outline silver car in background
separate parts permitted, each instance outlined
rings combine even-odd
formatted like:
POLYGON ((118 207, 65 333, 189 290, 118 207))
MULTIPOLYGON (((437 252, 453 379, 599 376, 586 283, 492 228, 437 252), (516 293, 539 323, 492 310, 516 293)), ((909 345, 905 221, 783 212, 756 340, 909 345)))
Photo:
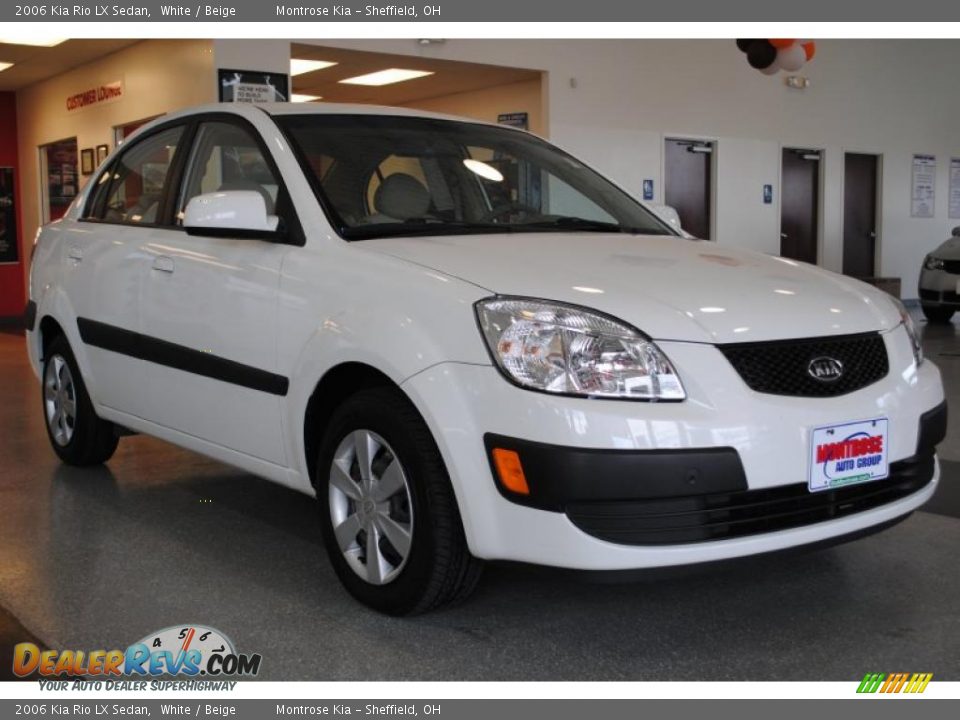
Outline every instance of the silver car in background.
POLYGON ((925 257, 919 280, 919 295, 923 312, 930 322, 945 323, 950 321, 955 311, 960 309, 960 226, 953 228, 951 237, 925 257))

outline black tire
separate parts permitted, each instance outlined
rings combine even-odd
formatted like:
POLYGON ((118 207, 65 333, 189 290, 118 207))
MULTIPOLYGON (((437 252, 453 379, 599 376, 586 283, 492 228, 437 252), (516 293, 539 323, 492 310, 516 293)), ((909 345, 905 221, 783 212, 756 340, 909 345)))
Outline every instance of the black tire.
POLYGON ((113 424, 99 418, 95 413, 75 358, 65 337, 60 335, 51 341, 45 352, 41 390, 41 401, 45 426, 53 450, 64 463, 75 466, 89 466, 104 463, 114 454, 118 444, 118 437, 113 424), (48 371, 52 372, 58 362, 62 362, 69 371, 72 389, 63 392, 72 399, 75 411, 72 423, 67 423, 71 430, 68 438, 64 435, 58 439, 51 425, 48 412, 48 371))
MULTIPOLYGON (((393 388, 376 388, 361 391, 347 399, 334 411, 321 444, 314 481, 318 496, 322 530, 329 557, 340 580, 354 598, 377 611, 396 616, 418 614, 461 601, 474 590, 482 570, 482 563, 471 555, 468 549, 457 504, 447 471, 432 435, 417 411, 403 394, 393 388), (348 562, 336 538, 331 513, 331 471, 337 449, 358 429, 374 433, 387 443, 406 476, 408 493, 401 496, 412 512, 411 539, 405 562, 397 564, 398 574, 385 584, 373 584, 359 575, 348 562)), ((351 468, 353 479, 358 480, 359 467, 355 463, 351 468)), ((376 456, 382 460, 385 451, 381 447, 376 456)))
POLYGON ((954 309, 948 307, 932 306, 922 305, 922 311, 929 322, 934 323, 949 323, 954 313, 954 309))

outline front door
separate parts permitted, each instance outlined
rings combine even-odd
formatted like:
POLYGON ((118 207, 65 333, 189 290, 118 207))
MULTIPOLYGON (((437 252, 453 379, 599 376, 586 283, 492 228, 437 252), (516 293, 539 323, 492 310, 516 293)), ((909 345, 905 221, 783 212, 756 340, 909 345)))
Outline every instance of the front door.
POLYGON ((843 273, 854 277, 863 278, 875 276, 877 197, 878 159, 876 155, 856 153, 846 153, 845 158, 844 192, 843 255, 843 273))
MULTIPOLYGON (((149 421, 280 466, 286 465, 281 418, 282 397, 286 394, 287 379, 277 374, 277 306, 281 263, 290 246, 266 241, 231 237, 199 237, 180 230, 146 243, 142 295, 142 339, 147 388, 151 395, 149 421)), ((188 201, 201 193, 234 190, 254 190, 262 193, 272 214, 280 183, 255 130, 235 118, 199 122, 178 197, 176 217, 180 219, 188 201)))
POLYGON ((798 149, 784 149, 782 153, 781 228, 781 256, 817 265, 818 251, 820 152, 798 149))
POLYGON ((712 166, 713 142, 667 139, 665 143, 665 204, 675 208, 680 218, 682 228, 695 237, 702 239, 711 239, 712 207, 712 166))

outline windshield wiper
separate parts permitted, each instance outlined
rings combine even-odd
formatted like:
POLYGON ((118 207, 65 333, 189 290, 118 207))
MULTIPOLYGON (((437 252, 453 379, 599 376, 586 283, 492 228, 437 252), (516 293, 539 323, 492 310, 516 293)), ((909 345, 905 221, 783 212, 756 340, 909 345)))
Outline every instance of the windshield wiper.
POLYGON ((629 234, 665 234, 655 229, 648 229, 626 226, 613 222, 595 220, 573 216, 560 216, 546 220, 517 224, 518 229, 529 228, 534 229, 558 229, 591 232, 622 233, 629 234))
POLYGON ((504 224, 490 223, 444 222, 407 222, 403 223, 383 223, 345 227, 340 228, 341 235, 347 240, 355 240, 397 237, 438 236, 472 234, 511 233, 517 227, 504 224))

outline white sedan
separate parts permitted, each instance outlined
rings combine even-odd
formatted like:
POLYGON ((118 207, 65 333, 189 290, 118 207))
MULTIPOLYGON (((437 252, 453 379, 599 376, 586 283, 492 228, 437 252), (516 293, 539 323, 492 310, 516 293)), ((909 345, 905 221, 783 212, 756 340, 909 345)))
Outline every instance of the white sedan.
POLYGON ((41 230, 30 278, 28 349, 44 390, 42 407, 53 449, 67 464, 88 465, 107 461, 128 430, 153 435, 318 497, 328 557, 346 588, 360 601, 392 615, 421 612, 466 596, 478 580, 483 559, 500 559, 588 570, 618 570, 703 562, 852 537, 887 526, 921 506, 934 492, 940 475, 934 447, 945 435, 946 409, 939 371, 923 354, 909 317, 897 301, 867 285, 800 263, 687 238, 583 162, 521 130, 416 112, 365 106, 208 106, 169 115, 147 125, 109 158, 61 220, 41 230))

